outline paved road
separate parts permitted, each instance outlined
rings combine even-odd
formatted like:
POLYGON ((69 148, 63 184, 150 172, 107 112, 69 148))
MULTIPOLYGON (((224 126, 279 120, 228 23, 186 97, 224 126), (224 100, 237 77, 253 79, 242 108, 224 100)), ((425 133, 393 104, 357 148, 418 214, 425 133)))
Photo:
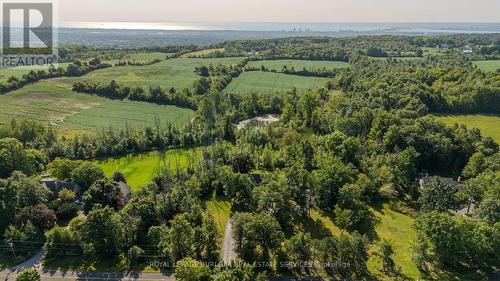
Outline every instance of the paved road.
POLYGON ((41 263, 46 254, 47 253, 43 250, 39 250, 34 256, 20 264, 10 269, 14 271, 19 271, 28 268, 36 268, 38 269, 41 265, 41 263))
MULTIPOLYGON (((41 276, 42 281, 54 280, 63 281, 73 281, 77 280, 86 281, 84 280, 93 281, 120 281, 118 280, 127 281, 157 281, 155 280, 171 281, 175 280, 174 275, 167 275, 160 273, 125 273, 117 272, 119 273, 97 272, 90 273, 84 272, 72 272, 52 271, 38 270, 41 276)), ((15 281, 19 271, 4 270, 0 272, 0 281, 15 281)))
POLYGON ((224 263, 229 263, 234 260, 236 259, 236 254, 234 251, 234 242, 232 230, 232 224, 233 222, 230 218, 227 223, 225 229, 224 237, 223 240, 222 259, 224 263))

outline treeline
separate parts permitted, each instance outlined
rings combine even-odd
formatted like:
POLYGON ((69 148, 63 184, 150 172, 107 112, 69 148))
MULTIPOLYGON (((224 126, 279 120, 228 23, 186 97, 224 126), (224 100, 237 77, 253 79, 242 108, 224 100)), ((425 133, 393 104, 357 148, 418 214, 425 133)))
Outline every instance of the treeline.
POLYGON ((376 107, 382 107, 386 110, 397 108, 409 107, 420 112, 459 113, 500 113, 500 88, 498 84, 499 73, 486 73, 472 67, 465 59, 457 57, 436 57, 430 60, 414 61, 403 61, 389 60, 377 61, 359 56, 351 61, 351 69, 339 75, 335 79, 334 84, 355 99, 361 96, 369 103, 376 107))
POLYGON ((52 65, 49 67, 48 71, 43 70, 35 71, 31 71, 20 78, 13 76, 8 78, 6 83, 0 83, 0 93, 4 93, 12 91, 23 87, 26 85, 34 83, 44 79, 48 79, 57 77, 70 76, 81 76, 95 70, 104 68, 111 67, 111 65, 105 63, 101 63, 100 59, 94 59, 88 62, 76 61, 70 64, 65 68, 60 67, 58 68, 52 65))
POLYGON ((340 72, 344 71, 340 69, 327 69, 326 67, 322 68, 312 69, 303 68, 298 70, 295 69, 295 67, 288 68, 286 65, 279 71, 275 69, 270 69, 261 64, 261 68, 251 67, 247 67, 243 70, 248 71, 254 71, 275 72, 279 72, 290 75, 294 75, 308 77, 314 77, 333 78, 340 72))
POLYGON ((161 59, 153 59, 155 60, 143 61, 132 60, 124 61, 120 61, 114 65, 117 66, 128 66, 126 65, 135 66, 146 66, 154 64, 161 62, 161 59))
POLYGON ((191 92, 187 90, 179 92, 174 88, 170 88, 167 92, 160 87, 151 87, 147 90, 141 87, 131 87, 120 85, 113 80, 108 84, 102 84, 86 81, 78 81, 73 83, 73 90, 79 92, 93 94, 113 99, 127 99, 135 101, 142 101, 166 105, 173 105, 190 108, 196 110, 197 107, 195 99, 191 96, 191 92))

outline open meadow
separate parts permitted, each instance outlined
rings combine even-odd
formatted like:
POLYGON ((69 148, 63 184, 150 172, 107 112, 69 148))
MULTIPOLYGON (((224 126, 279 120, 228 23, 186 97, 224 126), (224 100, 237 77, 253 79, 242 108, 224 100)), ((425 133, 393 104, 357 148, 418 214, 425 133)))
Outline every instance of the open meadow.
POLYGON ((348 68, 349 64, 345 62, 335 61, 321 61, 299 60, 263 60, 259 61, 250 61, 247 65, 247 67, 260 68, 262 65, 271 70, 281 71, 285 65, 289 69, 293 68, 297 71, 301 70, 305 68, 308 70, 330 69, 343 68, 348 68))
POLYGON ((443 122, 449 126, 453 126, 456 124, 463 124, 470 128, 476 128, 480 129, 483 136, 487 136, 491 137, 498 143, 500 143, 500 115, 487 115, 473 114, 471 115, 439 115, 435 116, 438 120, 443 122))
MULTIPOLYGON (((24 75, 29 73, 31 71, 38 71, 43 70, 48 71, 49 67, 47 66, 19 66, 21 67, 8 68, 4 68, 0 69, 0 82, 6 83, 9 78, 13 76, 19 78, 20 78, 24 75)), ((60 63, 55 65, 55 67, 61 67, 65 68, 70 64, 68 63, 60 63)))
POLYGON ((52 81, 43 81, 0 96, 0 124, 5 124, 13 118, 24 119, 33 119, 46 122, 58 128, 82 131, 96 131, 103 128, 126 128, 124 127, 136 128, 154 124, 155 116, 159 118, 161 124, 171 123, 175 125, 182 125, 188 122, 194 114, 192 110, 171 106, 165 106, 142 102, 114 100, 91 95, 73 92, 69 85, 59 83, 52 81))
POLYGON ((496 72, 499 68, 500 70, 500 60, 486 60, 484 61, 473 61, 472 63, 479 68, 484 71, 496 72))
POLYGON ((184 172, 186 168, 190 167, 193 168, 197 164, 201 157, 201 149, 171 149, 164 152, 160 152, 156 151, 142 154, 130 154, 125 156, 96 160, 96 162, 103 170, 108 177, 111 177, 115 171, 119 171, 123 173, 129 185, 135 190, 137 190, 151 182, 153 179, 161 169, 166 169, 174 173, 178 171, 184 172))
POLYGON ((140 87, 159 86, 165 89, 173 87, 179 90, 193 87, 193 82, 200 77, 194 73, 195 69, 198 66, 213 64, 215 65, 220 64, 228 65, 240 63, 241 58, 194 59, 184 58, 176 58, 145 66, 119 66, 98 70, 77 78, 69 78, 62 80, 67 83, 82 80, 101 83, 108 83, 113 80, 119 83, 132 87, 140 87))
POLYGON ((305 91, 309 89, 316 89, 324 86, 328 80, 327 78, 307 77, 277 73, 257 71, 250 71, 248 72, 244 72, 237 78, 232 81, 225 90, 225 92, 246 95, 244 94, 257 93, 267 93, 284 92, 289 91, 295 88, 299 91, 305 91))

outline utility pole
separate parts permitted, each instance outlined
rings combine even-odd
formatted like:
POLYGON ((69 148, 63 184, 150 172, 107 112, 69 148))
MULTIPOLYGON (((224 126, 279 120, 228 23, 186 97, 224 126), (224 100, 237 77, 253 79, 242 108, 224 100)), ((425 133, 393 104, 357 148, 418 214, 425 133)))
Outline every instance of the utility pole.
POLYGON ((15 252, 14 245, 12 241, 12 239, 10 239, 6 241, 9 245, 13 254, 15 259, 17 260, 17 257, 15 252))

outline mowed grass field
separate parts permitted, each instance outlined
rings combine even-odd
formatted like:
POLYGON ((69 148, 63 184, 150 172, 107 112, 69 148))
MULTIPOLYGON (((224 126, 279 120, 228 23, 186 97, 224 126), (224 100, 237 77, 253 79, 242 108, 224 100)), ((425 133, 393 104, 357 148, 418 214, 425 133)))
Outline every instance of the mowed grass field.
POLYGON ((324 86, 328 80, 327 78, 310 77, 306 77, 294 75, 289 75, 281 73, 277 73, 257 71, 251 71, 249 72, 244 72, 230 83, 225 90, 226 92, 238 94, 265 93, 286 92, 295 88, 299 91, 304 91, 311 89, 320 88, 324 86))
POLYGON ((247 65, 248 67, 259 68, 263 65, 270 70, 281 71, 285 65, 289 69, 293 68, 298 71, 304 68, 310 70, 327 69, 344 68, 348 68, 349 64, 345 62, 335 61, 321 61, 299 60, 264 60, 260 61, 250 61, 247 65))
POLYGON ((94 161, 104 170, 106 176, 111 177, 115 171, 119 171, 123 173, 129 185, 135 190, 137 190, 146 185, 149 184, 161 169, 167 169, 174 173, 178 171, 185 171, 186 168, 195 166, 201 158, 201 149, 173 149, 163 152, 156 151, 142 154, 132 154, 121 157, 102 159, 94 161))
POLYGON ((141 102, 113 100, 91 95, 73 92, 70 85, 62 84, 52 81, 42 81, 0 96, 0 124, 5 124, 13 118, 22 119, 33 119, 48 123, 59 128, 81 131, 95 131, 105 128, 143 127, 154 124, 155 116, 159 118, 161 124, 165 125, 169 123, 180 125, 187 123, 195 113, 191 110, 171 106, 164 106, 141 102))
MULTIPOLYGON (((401 267, 402 274, 410 278, 410 280, 415 280, 420 277, 420 273, 416 266, 412 260, 412 246, 416 239, 416 234, 413 225, 414 220, 407 215, 391 210, 389 204, 383 204, 379 210, 371 209, 371 210, 380 221, 375 228, 376 233, 380 241, 386 239, 392 243, 394 250, 393 258, 397 267, 401 267)), ((367 264, 369 272, 384 280, 384 274, 379 271, 381 267, 381 259, 375 255, 379 250, 379 243, 373 243, 370 248, 370 257, 367 264)))
POLYGON ((444 123, 449 126, 453 126, 456 124, 463 124, 470 128, 476 128, 480 129, 483 136, 487 136, 491 137, 498 143, 500 143, 500 115, 486 115, 474 114, 472 115, 439 115, 435 116, 438 120, 444 123))
POLYGON ((118 66, 94 71, 84 76, 77 78, 68 78, 63 80, 63 82, 70 84, 74 81, 83 80, 102 83, 108 83, 113 80, 121 84, 133 87, 140 87, 159 86, 165 89, 173 87, 179 90, 193 87, 193 82, 200 77, 194 73, 196 67, 199 66, 213 64, 219 64, 230 65, 239 63, 243 58, 231 58, 201 59, 178 58, 162 61, 162 62, 146 66, 118 66))
POLYGON ((489 71, 494 72, 498 70, 496 69, 500 69, 500 60, 487 60, 485 61, 473 61, 472 63, 482 70, 485 71, 489 71))

